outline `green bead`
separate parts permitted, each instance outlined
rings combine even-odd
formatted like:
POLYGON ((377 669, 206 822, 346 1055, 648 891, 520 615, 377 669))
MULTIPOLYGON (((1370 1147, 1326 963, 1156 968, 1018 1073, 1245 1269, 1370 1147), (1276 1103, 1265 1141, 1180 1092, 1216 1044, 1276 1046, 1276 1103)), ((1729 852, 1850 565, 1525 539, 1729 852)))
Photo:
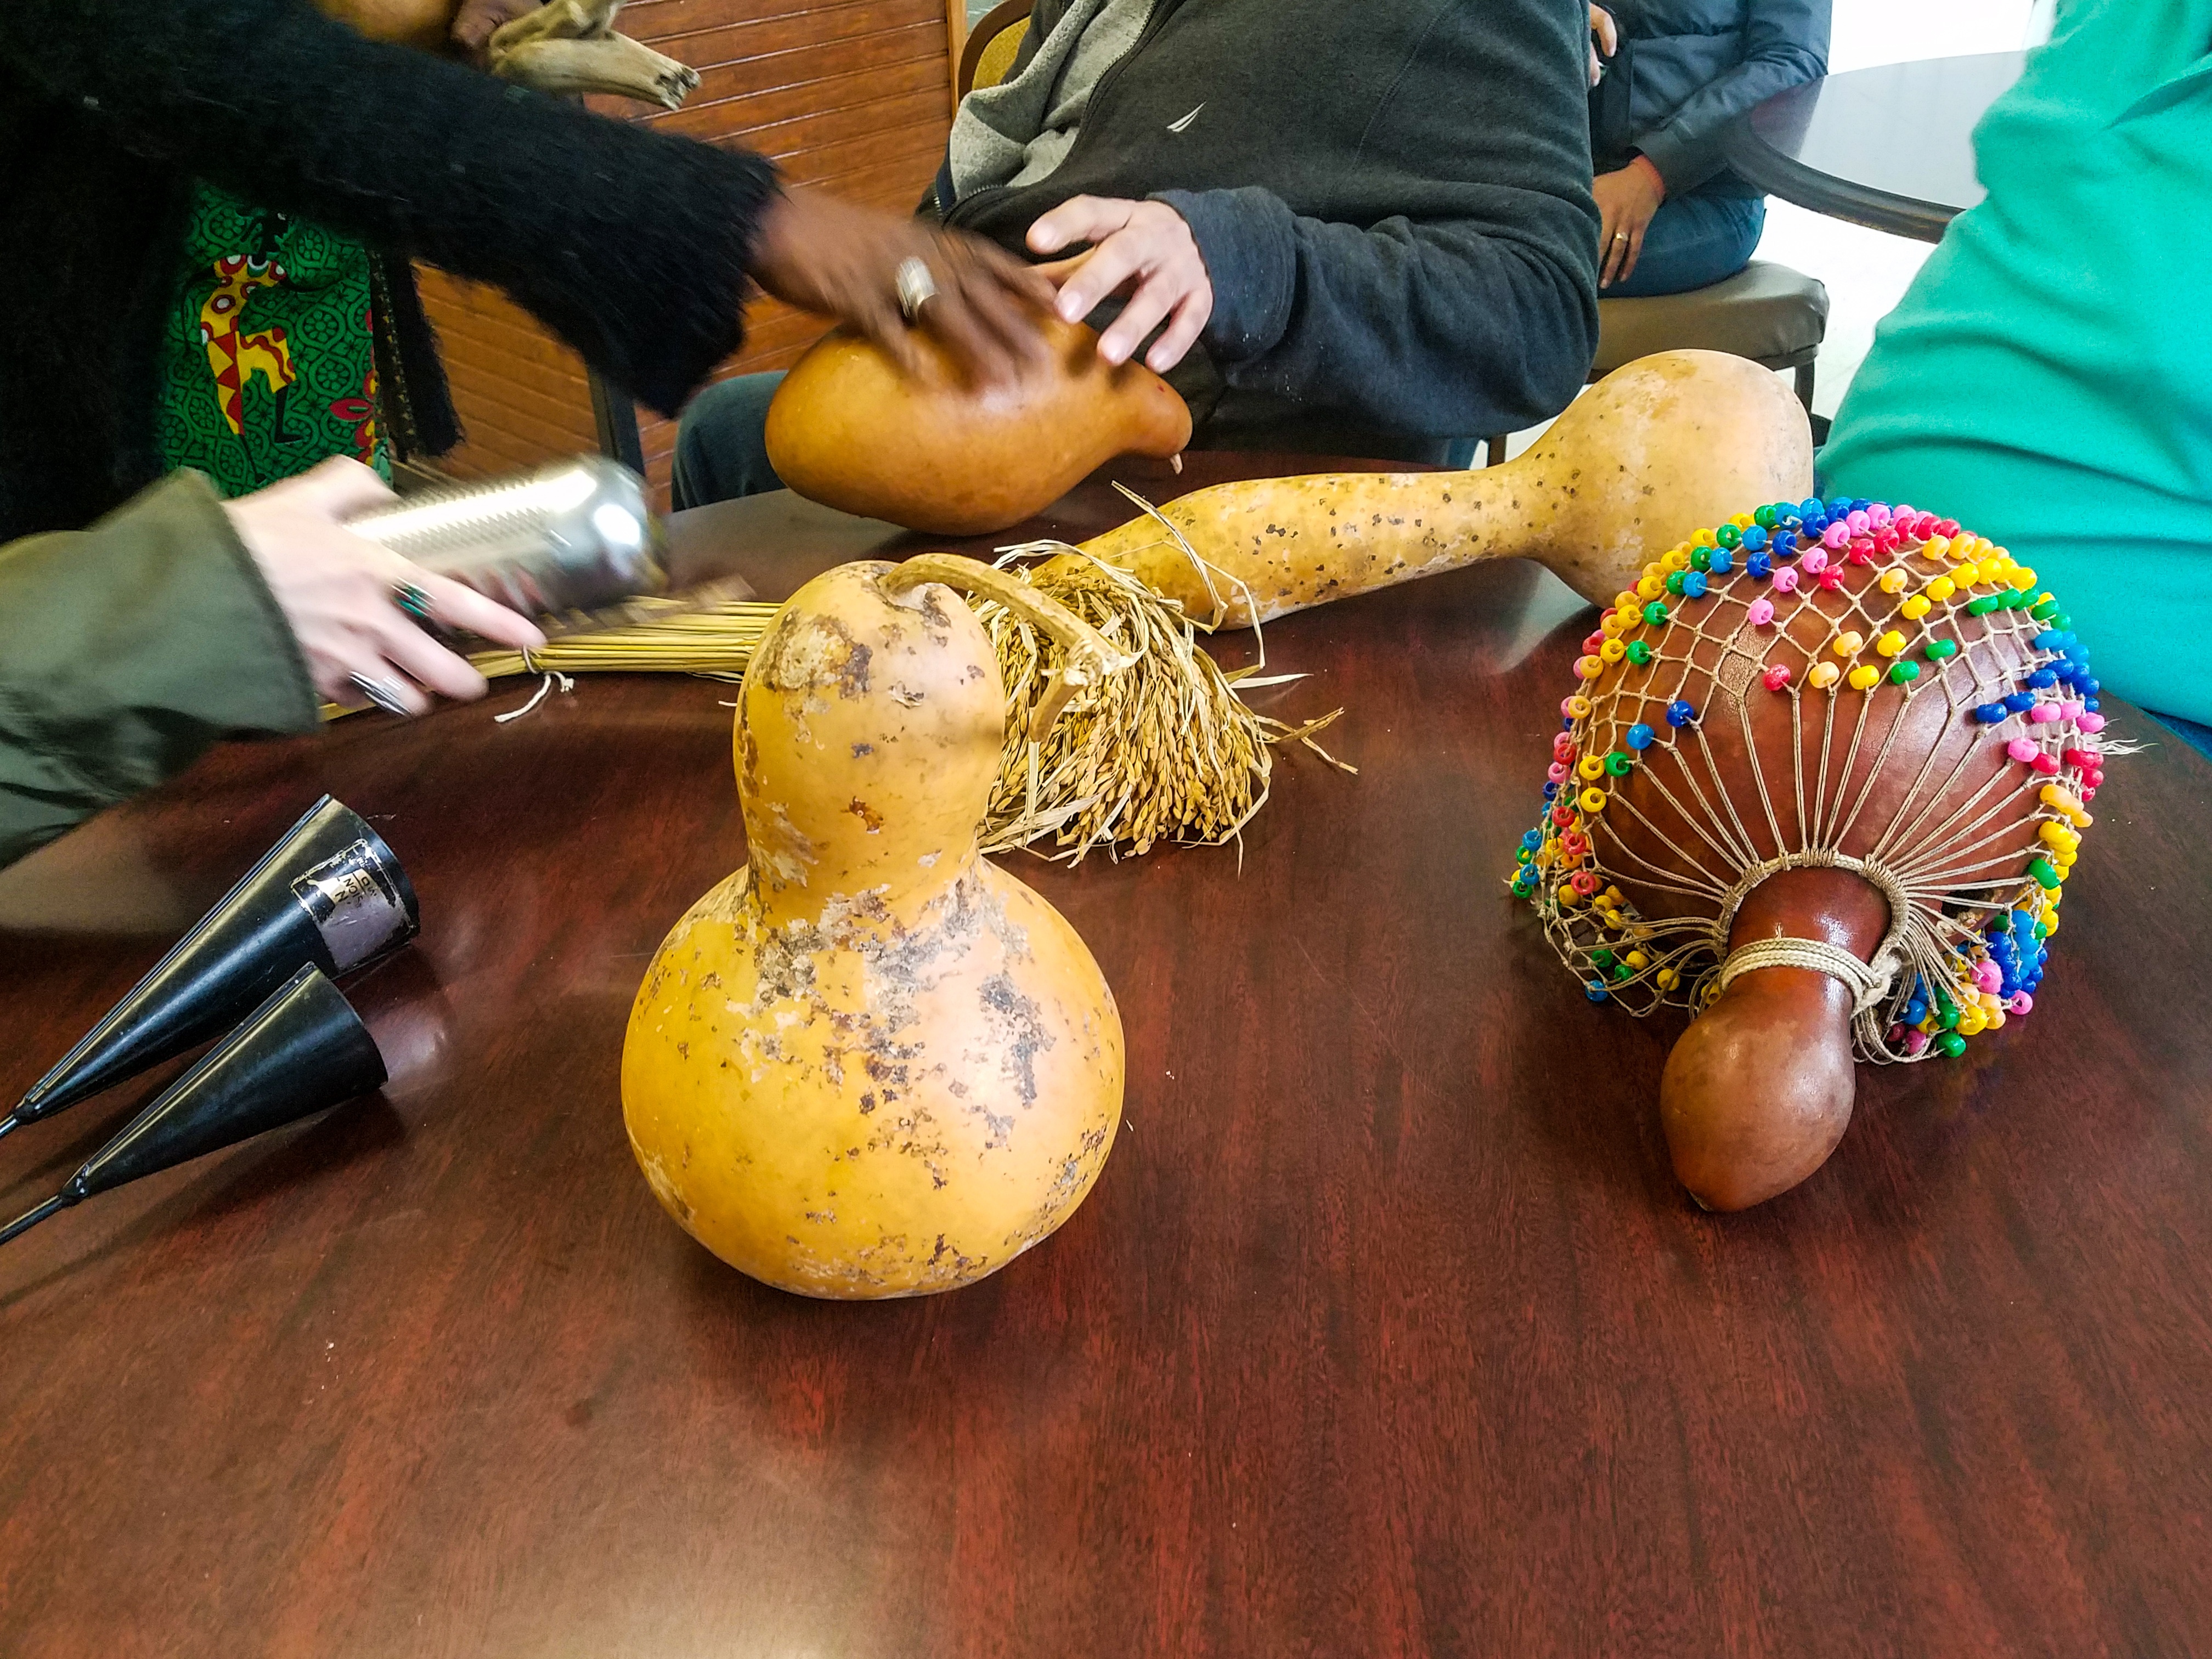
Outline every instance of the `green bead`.
POLYGON ((1978 617, 1986 615, 1996 607, 1999 602, 1994 595, 1984 595, 1971 599, 1965 608, 1969 614, 1978 617))
POLYGON ((1620 751, 1614 751, 1608 754, 1605 761, 1605 766, 1607 772, 1615 777, 1623 777, 1629 774, 1634 763, 1629 756, 1620 751))
POLYGON ((2047 921, 2036 923, 2034 930, 2038 939, 2048 939, 2053 931, 2047 921))
POLYGON ((1938 1041, 1938 1045, 1948 1057, 1956 1059, 1963 1055, 1967 1045, 1965 1038, 1954 1031, 1947 1031, 1938 1041))
POLYGON ((1889 677, 1893 683, 1905 684, 1917 679, 1920 672, 1919 665, 1908 659, 1901 659, 1893 663, 1889 672, 1889 677))
POLYGON ((1664 586, 1667 592, 1679 597, 1684 592, 1685 584, 1685 572, 1670 572, 1665 578, 1664 586))
POLYGON ((1516 863, 1524 866, 1532 862, 1534 855, 1531 850, 1524 847, 1516 849, 1516 863))
POLYGON ((1772 529, 1779 520, 1780 514, 1775 505, 1767 505, 1758 507, 1753 515, 1755 523, 1763 528, 1772 529))
POLYGON ((1617 959, 1614 952, 1608 948, 1600 948, 1591 953, 1591 961, 1601 969, 1612 969, 1617 959))
POLYGON ((2061 880, 2054 866, 2045 858, 2039 857, 2031 861, 2027 872, 2045 890, 2054 890, 2061 885, 2061 880))
POLYGON ((2046 599, 2034 602, 2030 608, 2031 616, 2039 620, 2047 620, 2056 614, 2058 607, 2056 599, 2046 599))
POLYGON ((1631 665, 1639 666, 1644 665, 1650 662, 1654 653, 1651 647, 1644 641, 1631 641, 1626 647, 1626 659, 1631 665))
POLYGON ((1710 570, 1711 550, 1701 546, 1692 550, 1690 561, 1692 568, 1700 572, 1710 570))
POLYGON ((1624 962, 1616 964, 1612 970, 1612 975, 1616 981, 1626 981, 1633 978, 1636 971, 1624 962))
MULTIPOLYGON (((1656 626, 1665 623, 1668 617, 1668 608, 1663 602, 1654 600, 1645 605, 1643 614, 1644 622, 1649 625, 1656 626)), ((1677 580, 1677 576, 1669 576, 1670 582, 1677 580)))
POLYGON ((1931 660, 1941 661, 1955 655, 1958 650, 1957 641, 1947 640, 1933 640, 1925 646, 1925 655, 1931 660))
POLYGON ((2071 619, 2069 614, 2060 611, 2048 619, 2053 628, 2061 631, 2069 630, 2071 626, 2071 619))
POLYGON ((1723 525, 1716 529, 1714 534, 1716 542, 1720 548, 1733 550, 1741 544, 1741 532, 1734 525, 1723 525))

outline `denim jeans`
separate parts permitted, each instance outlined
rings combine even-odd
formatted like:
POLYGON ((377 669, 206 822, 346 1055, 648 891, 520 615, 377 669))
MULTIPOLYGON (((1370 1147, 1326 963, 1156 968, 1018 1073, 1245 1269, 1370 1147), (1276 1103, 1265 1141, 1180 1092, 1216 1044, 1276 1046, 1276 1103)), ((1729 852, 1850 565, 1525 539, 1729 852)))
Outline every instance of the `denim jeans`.
POLYGON ((1748 263, 1759 243, 1765 215, 1765 198, 1691 194, 1665 200, 1648 226, 1636 268, 1631 276, 1600 290, 1601 299, 1643 297, 1680 293, 1712 284, 1736 273, 1748 263))
POLYGON ((678 510, 784 488, 769 460, 765 445, 767 409, 784 376, 780 372, 743 375, 708 387, 686 410, 680 422, 673 470, 672 505, 678 510))

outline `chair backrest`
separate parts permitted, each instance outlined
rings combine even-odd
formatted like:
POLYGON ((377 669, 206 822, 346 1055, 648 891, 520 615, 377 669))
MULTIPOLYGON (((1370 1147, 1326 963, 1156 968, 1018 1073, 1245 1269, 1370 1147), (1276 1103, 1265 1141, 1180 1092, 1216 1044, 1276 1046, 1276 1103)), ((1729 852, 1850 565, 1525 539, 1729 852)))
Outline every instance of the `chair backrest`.
POLYGON ((973 27, 962 56, 957 82, 957 92, 962 98, 975 88, 998 86, 1008 77, 1029 28, 1033 0, 1006 0, 995 7, 973 27))

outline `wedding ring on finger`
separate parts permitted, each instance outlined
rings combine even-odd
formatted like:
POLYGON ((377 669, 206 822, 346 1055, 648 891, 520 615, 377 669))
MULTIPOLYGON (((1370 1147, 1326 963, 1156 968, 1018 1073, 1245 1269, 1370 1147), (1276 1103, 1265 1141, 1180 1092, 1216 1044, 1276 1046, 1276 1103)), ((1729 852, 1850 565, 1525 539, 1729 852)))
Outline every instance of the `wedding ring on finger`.
POLYGON ((392 592, 392 602, 404 613, 419 622, 429 622, 432 618, 432 605, 429 595, 422 586, 410 581, 396 584, 392 592))
POLYGON ((922 307, 939 294, 939 288, 929 265, 919 257, 909 257, 901 262, 895 271, 895 284, 901 309, 908 325, 918 324, 922 307))
POLYGON ((412 711, 404 701, 400 688, 392 680, 356 673, 349 676, 351 684, 374 705, 385 712, 404 718, 411 716, 412 711))

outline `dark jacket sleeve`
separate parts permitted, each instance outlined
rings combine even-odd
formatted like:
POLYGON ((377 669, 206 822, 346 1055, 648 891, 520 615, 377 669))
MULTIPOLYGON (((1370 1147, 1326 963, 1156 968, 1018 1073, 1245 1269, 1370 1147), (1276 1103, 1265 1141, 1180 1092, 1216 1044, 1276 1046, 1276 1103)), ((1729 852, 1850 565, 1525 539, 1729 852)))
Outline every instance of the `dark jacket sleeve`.
POLYGON ((1636 145, 1658 171, 1670 197, 1693 189, 1724 170, 1722 137, 1731 122, 1775 94, 1816 79, 1826 73, 1832 0, 1751 0, 1742 31, 1742 59, 1683 102, 1658 129, 1636 136, 1636 145))
POLYGON ((297 0, 7 0, 0 7, 0 57, 53 95, 105 114, 130 147, 270 207, 316 221, 392 254, 420 260, 507 290, 621 387, 669 413, 739 341, 745 278, 757 220, 777 185, 763 159, 653 133, 410 50, 371 43, 297 0))
POLYGON ((1157 192, 1189 222, 1209 270, 1216 306, 1200 341, 1228 385, 1419 434, 1453 437, 1518 429, 1559 413, 1583 384, 1596 347, 1595 247, 1599 221, 1591 194, 1582 8, 1524 3, 1495 7, 1443 6, 1346 165, 1403 210, 1367 225, 1295 215, 1277 195, 1259 188, 1157 192))
POLYGON ((0 548, 0 866, 11 862, 99 810, 160 783, 223 737, 290 734, 315 729, 319 709, 307 670, 288 625, 204 478, 180 471, 86 531, 33 537, 0 548))

